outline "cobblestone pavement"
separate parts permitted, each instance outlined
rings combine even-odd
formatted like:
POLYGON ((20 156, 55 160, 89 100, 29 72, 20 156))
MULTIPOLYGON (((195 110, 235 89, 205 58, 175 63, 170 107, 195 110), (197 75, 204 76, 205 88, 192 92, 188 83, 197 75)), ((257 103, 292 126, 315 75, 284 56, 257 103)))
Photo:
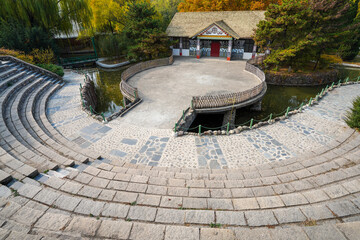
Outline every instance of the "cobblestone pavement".
POLYGON ((0 62, 0 130, 0 239, 110 239, 161 240, 192 239, 196 240, 263 239, 358 240, 360 235, 360 134, 346 127, 342 119, 354 96, 359 95, 359 85, 344 86, 331 92, 317 105, 284 121, 237 135, 209 137, 173 137, 171 130, 148 129, 140 126, 125 124, 119 119, 105 125, 91 119, 80 111, 77 95, 78 84, 73 82, 64 87, 62 81, 52 75, 44 77, 36 68, 30 67, 25 70, 15 62, 0 62), (59 89, 49 104, 45 104, 52 93, 59 89), (46 109, 53 119, 51 124, 45 113, 46 109), (61 131, 67 138, 58 132, 54 127, 61 131))
POLYGON ((309 109, 305 109, 303 113, 293 116, 288 119, 272 125, 230 136, 199 137, 187 136, 178 138, 174 137, 171 130, 150 128, 146 128, 132 124, 124 123, 125 116, 117 119, 103 126, 80 111, 78 87, 84 77, 71 72, 67 72, 65 78, 69 83, 51 98, 48 108, 48 114, 53 124, 62 134, 82 147, 91 149, 111 160, 119 159, 138 164, 145 164, 150 166, 198 168, 209 168, 213 169, 228 168, 235 168, 243 166, 252 166, 268 162, 281 161, 298 156, 304 152, 310 152, 320 147, 333 144, 338 137, 351 131, 345 124, 343 119, 353 100, 360 93, 360 85, 347 86, 336 89, 330 93, 317 104, 309 109), (166 141, 162 141, 165 137, 166 141))

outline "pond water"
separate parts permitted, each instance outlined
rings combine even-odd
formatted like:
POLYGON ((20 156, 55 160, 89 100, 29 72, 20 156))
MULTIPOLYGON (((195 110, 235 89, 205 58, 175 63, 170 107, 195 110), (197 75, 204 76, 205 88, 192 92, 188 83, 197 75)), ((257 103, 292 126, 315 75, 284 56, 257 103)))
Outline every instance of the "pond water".
POLYGON ((113 70, 106 70, 98 68, 82 69, 80 73, 86 74, 86 72, 95 83, 96 91, 98 97, 99 103, 95 110, 96 112, 100 113, 104 113, 105 117, 107 117, 116 112, 122 109, 123 105, 123 97, 120 90, 119 85, 121 81, 121 73, 130 66, 120 68, 113 70))
MULTIPOLYGON (((262 110, 258 112, 251 111, 247 108, 237 110, 236 115, 235 124, 240 125, 248 121, 252 118, 259 120, 267 117, 271 114, 278 114, 284 111, 288 107, 294 108, 298 106, 303 102, 309 101, 311 97, 315 97, 317 93, 321 91, 324 86, 306 87, 285 87, 268 85, 268 90, 262 102, 262 110)), ((114 70, 106 70, 98 68, 85 69, 79 70, 83 73, 88 73, 93 80, 95 84, 99 98, 99 104, 95 110, 99 113, 103 113, 106 117, 120 110, 123 104, 123 97, 119 88, 119 84, 121 81, 121 73, 130 66, 128 66, 114 70)), ((200 124, 212 128, 219 127, 222 123, 223 114, 209 114, 207 115, 199 115, 192 125, 192 127, 200 124)), ((352 79, 358 77, 360 73, 360 69, 350 68, 339 68, 340 72, 340 78, 344 79, 349 76, 352 79)))
MULTIPOLYGON (((252 111, 248 108, 238 109, 236 112, 235 125, 241 125, 249 122, 252 118, 256 120, 262 120, 267 118, 271 114, 276 115, 286 111, 287 107, 294 108, 298 107, 301 103, 306 102, 313 98, 326 86, 300 87, 288 87, 268 85, 268 90, 262 101, 261 112, 252 111)), ((190 128, 196 128, 192 131, 198 132, 197 126, 201 125, 212 129, 217 128, 222 125, 223 118, 223 114, 201 114, 195 119, 190 128)), ((340 79, 344 79, 348 77, 351 79, 357 78, 360 74, 360 69, 339 67, 340 75, 340 79)), ((207 129, 203 128, 204 132, 207 129)))

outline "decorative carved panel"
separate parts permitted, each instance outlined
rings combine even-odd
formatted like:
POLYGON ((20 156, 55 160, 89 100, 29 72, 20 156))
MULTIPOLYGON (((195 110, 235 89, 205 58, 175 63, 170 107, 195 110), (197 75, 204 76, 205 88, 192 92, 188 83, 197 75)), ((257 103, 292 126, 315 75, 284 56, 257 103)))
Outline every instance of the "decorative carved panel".
POLYGON ((227 36, 228 34, 215 25, 213 25, 211 26, 200 34, 200 35, 215 36, 227 36))

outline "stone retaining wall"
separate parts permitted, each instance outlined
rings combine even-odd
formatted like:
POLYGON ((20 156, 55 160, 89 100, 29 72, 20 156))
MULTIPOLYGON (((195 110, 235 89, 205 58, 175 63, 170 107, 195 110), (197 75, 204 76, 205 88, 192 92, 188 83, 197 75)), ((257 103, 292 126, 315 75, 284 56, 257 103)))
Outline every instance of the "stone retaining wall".
POLYGON ((337 69, 333 69, 328 71, 323 71, 312 73, 303 73, 305 74, 298 73, 294 74, 280 73, 266 73, 266 82, 271 85, 292 86, 313 86, 329 84, 338 80, 339 73, 337 69))
POLYGON ((0 56, 0 60, 5 61, 10 61, 15 62, 19 65, 23 67, 31 70, 42 74, 50 77, 55 78, 62 81, 64 79, 58 75, 52 72, 42 68, 35 65, 31 64, 19 59, 12 56, 4 55, 6 56, 0 56))

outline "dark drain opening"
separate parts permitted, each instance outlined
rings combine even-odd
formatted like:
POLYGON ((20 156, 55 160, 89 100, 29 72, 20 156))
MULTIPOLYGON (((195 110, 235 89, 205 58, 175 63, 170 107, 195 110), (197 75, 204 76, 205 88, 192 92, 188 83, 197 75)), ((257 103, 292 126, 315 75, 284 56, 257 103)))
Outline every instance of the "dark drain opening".
POLYGON ((215 113, 213 114, 197 114, 196 118, 195 119, 191 125, 188 131, 190 132, 194 132, 198 133, 199 131, 199 125, 201 125, 201 132, 204 132, 210 130, 221 130, 221 127, 223 123, 224 113, 215 113))

